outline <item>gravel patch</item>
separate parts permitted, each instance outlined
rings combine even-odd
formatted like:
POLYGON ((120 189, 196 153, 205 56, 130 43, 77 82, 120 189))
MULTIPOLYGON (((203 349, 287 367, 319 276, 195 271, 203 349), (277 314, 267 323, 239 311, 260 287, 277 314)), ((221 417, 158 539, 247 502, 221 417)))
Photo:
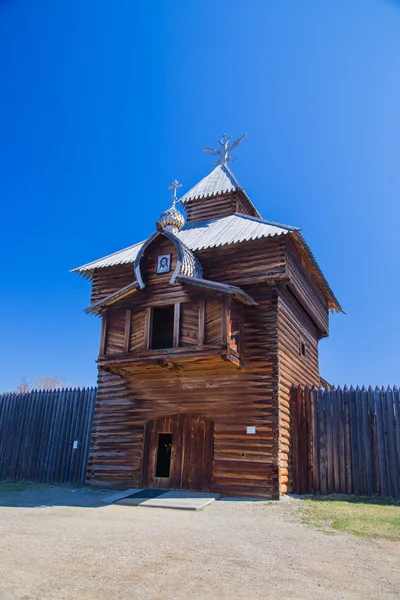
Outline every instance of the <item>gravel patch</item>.
POLYGON ((301 500, 286 498, 279 502, 245 501, 222 499, 199 511, 190 512, 103 504, 114 491, 42 486, 13 491, 0 487, 0 600, 201 600, 205 599, 242 600, 285 600, 398 599, 400 595, 400 543, 359 538, 349 535, 327 535, 301 523, 298 512, 301 500))

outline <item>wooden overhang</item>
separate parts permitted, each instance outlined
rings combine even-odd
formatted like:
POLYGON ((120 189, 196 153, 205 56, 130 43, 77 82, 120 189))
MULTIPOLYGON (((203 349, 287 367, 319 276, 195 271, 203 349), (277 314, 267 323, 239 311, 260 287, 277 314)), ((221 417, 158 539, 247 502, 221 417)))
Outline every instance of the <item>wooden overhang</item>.
POLYGON ((254 306, 258 304, 253 298, 239 287, 200 278, 183 276, 184 275, 178 275, 175 281, 185 284, 219 292, 230 296, 245 305, 252 305, 254 306))
MULTIPOLYGON (((230 296, 242 304, 254 306, 258 304, 251 296, 238 287, 200 278, 177 275, 174 281, 187 285, 197 286, 206 290, 214 291, 226 295, 230 296)), ((110 306, 121 300, 126 298, 135 292, 141 289, 139 283, 136 281, 109 295, 105 298, 85 309, 85 313, 99 316, 106 309, 110 306)))
POLYGON ((300 231, 297 230, 290 233, 289 239, 293 241, 296 248, 299 254, 301 262, 308 272, 312 272, 314 279, 326 298, 330 312, 340 312, 345 313, 321 269, 312 251, 300 231))
POLYGON ((224 371, 230 366, 232 371, 236 371, 240 364, 240 359, 238 355, 230 349, 227 344, 217 344, 209 345, 199 345, 187 346, 168 349, 149 350, 145 351, 106 356, 99 356, 97 363, 102 370, 123 376, 135 375, 139 371, 144 370, 156 373, 158 369, 163 368, 169 370, 178 374, 184 372, 187 368, 192 369, 201 364, 205 365, 207 363, 214 369, 218 369, 218 362, 224 371))
POLYGON ((111 305, 127 297, 136 291, 140 289, 139 283, 135 281, 114 292, 98 302, 88 307, 85 311, 88 314, 93 314, 97 316, 101 315, 101 311, 107 308, 111 305))

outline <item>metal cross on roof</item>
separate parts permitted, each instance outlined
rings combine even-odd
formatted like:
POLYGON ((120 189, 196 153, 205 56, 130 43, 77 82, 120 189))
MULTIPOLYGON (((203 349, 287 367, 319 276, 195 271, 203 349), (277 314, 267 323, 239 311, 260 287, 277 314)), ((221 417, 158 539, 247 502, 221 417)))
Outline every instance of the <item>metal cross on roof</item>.
POLYGON ((173 205, 174 207, 177 201, 178 201, 176 193, 178 188, 182 187, 182 184, 178 184, 180 183, 176 180, 174 180, 171 185, 171 186, 168 187, 169 190, 173 190, 173 193, 171 197, 173 201, 173 205))
POLYGON ((246 137, 247 133, 245 133, 237 140, 229 146, 229 143, 233 136, 228 136, 225 132, 221 139, 216 141, 220 144, 220 148, 218 149, 203 148, 203 150, 211 154, 215 155, 219 155, 220 158, 212 166, 224 165, 236 159, 229 157, 228 153, 237 147, 243 140, 246 137))

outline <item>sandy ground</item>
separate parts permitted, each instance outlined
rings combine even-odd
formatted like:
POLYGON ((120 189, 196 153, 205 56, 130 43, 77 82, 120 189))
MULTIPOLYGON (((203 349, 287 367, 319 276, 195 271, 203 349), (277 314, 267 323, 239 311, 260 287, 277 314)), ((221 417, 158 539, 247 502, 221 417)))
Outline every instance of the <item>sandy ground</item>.
POLYGON ((221 500, 198 512, 100 504, 111 492, 47 488, 13 492, 0 487, 0 600, 159 600, 236 599, 240 600, 297 599, 400 599, 400 544, 395 542, 362 539, 347 535, 328 535, 301 524, 298 512, 299 501, 292 499, 275 502, 221 500))

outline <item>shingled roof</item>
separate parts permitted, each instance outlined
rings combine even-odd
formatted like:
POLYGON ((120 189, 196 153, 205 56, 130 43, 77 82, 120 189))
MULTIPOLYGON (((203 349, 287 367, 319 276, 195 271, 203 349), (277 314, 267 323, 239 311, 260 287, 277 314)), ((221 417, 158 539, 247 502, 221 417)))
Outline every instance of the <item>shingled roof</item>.
POLYGON ((211 172, 186 193, 179 201, 184 204, 191 200, 208 197, 220 195, 243 189, 235 176, 227 165, 220 164, 211 172))
MULTIPOLYGON (((292 227, 237 213, 225 217, 187 224, 176 236, 192 251, 237 243, 261 238, 287 234, 299 229, 292 227)), ((144 241, 76 268, 72 271, 81 274, 90 274, 94 269, 124 264, 134 263, 144 241)))
POLYGON ((219 164, 214 170, 205 177, 186 193, 179 201, 184 206, 193 201, 196 200, 226 195, 234 192, 238 192, 245 197, 252 208, 256 217, 261 216, 256 208, 227 164, 219 164))

